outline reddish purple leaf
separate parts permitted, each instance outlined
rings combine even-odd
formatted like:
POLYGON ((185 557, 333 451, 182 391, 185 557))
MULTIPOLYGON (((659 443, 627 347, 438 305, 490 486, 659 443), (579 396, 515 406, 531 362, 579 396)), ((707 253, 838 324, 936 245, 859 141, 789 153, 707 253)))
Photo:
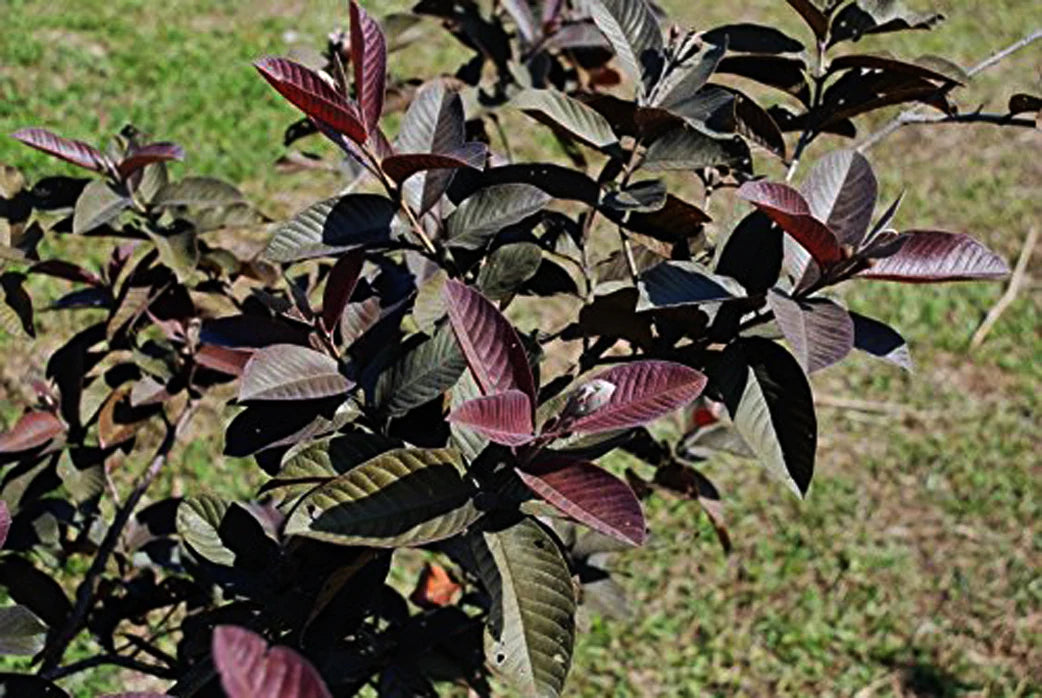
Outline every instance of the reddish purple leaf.
POLYGON ((505 392, 469 400, 459 405, 448 417, 450 422, 470 428, 494 442, 510 446, 517 446, 533 441, 534 435, 531 401, 527 395, 514 389, 505 392))
POLYGON ((593 433, 638 426, 649 422, 687 404, 701 393, 707 381, 706 376, 698 371, 681 364, 666 361, 648 360, 616 366, 595 376, 592 380, 604 381, 615 386, 609 401, 597 410, 572 422, 567 428, 575 432, 593 433))
POLYGON ((479 141, 467 144, 453 152, 445 154, 431 153, 408 153, 390 156, 381 161, 381 167, 390 178, 399 184, 414 174, 422 171, 436 169, 457 169, 467 167, 478 169, 483 169, 487 155, 487 146, 479 141))
POLYGON ((360 105, 366 132, 373 135, 378 129, 378 123, 382 113, 385 94, 387 52, 385 39, 379 24, 360 7, 356 0, 352 0, 350 6, 351 42, 351 61, 353 65, 356 95, 360 105))
POLYGON ((568 516, 603 534, 632 545, 640 546, 646 540, 646 525, 639 501, 628 485, 593 463, 560 458, 555 458, 516 470, 528 487, 547 502, 568 516))
POLYGON ((117 167, 118 172, 121 177, 125 178, 147 165, 155 163, 175 160, 179 161, 184 159, 185 154, 183 148, 177 144, 166 142, 157 142, 133 148, 117 167))
POLYGON ((45 444, 65 431, 65 426, 58 417, 49 412, 36 411, 24 414, 10 431, 0 435, 0 453, 13 453, 30 450, 45 444))
POLYGON ((105 694, 101 696, 97 698, 168 698, 168 694, 163 694, 152 692, 126 692, 128 693, 110 694, 105 694))
POLYGON ((221 679, 222 687, 229 698, 331 698, 331 694, 314 666, 292 649, 284 646, 269 647, 262 637, 243 628, 225 625, 216 627, 213 634, 212 651, 213 659, 221 679))
POLYGON ((0 549, 4 545, 12 522, 10 513, 7 504, 4 500, 0 500, 0 549))
POLYGON ((1002 278, 1009 274, 1009 268, 1005 260, 968 235, 938 231, 909 231, 901 236, 905 240, 896 253, 884 258, 874 260, 869 268, 858 275, 862 277, 911 283, 1002 278))
POLYGON ((798 301, 772 289, 768 294, 768 302, 775 315, 777 323, 801 366, 808 372, 816 372, 842 360, 854 347, 854 324, 849 312, 828 299, 811 299, 798 301))
POLYGON ((235 376, 241 376, 246 365, 254 353, 252 349, 248 350, 234 349, 213 345, 205 344, 200 347, 194 357, 197 364, 222 373, 235 376))
POLYGON ((255 66, 264 78, 287 100, 307 115, 358 143, 366 142, 366 132, 355 106, 325 81, 319 74, 304 66, 285 58, 268 57, 255 62, 255 66))
POLYGON ((337 323, 357 284, 366 256, 360 251, 355 250, 339 258, 330 272, 323 292, 322 315, 324 325, 327 331, 332 331, 337 323))
POLYGON ((845 255, 835 235, 825 224, 813 217, 809 204, 799 192, 785 184, 763 181, 744 183, 738 190, 738 195, 754 204, 805 248, 818 263, 824 266, 841 260, 845 255))
POLYGON ((26 128, 13 133, 12 137, 31 147, 83 168, 99 172, 105 172, 109 170, 111 165, 107 157, 94 147, 83 142, 62 137, 42 128, 26 128))
POLYGON ((456 280, 448 280, 445 285, 443 291, 451 324, 462 351, 482 393, 488 395, 505 392, 512 389, 521 390, 534 405, 536 394, 531 369, 524 349, 516 332, 509 322, 490 301, 477 291, 456 280))

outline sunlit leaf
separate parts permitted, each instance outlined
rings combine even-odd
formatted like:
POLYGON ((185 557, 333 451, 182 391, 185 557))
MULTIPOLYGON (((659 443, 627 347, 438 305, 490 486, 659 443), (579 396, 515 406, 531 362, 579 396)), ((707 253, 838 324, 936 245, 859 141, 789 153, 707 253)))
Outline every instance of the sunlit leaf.
POLYGON ((235 553, 227 547, 221 539, 219 532, 222 521, 229 506, 227 502, 212 494, 201 494, 183 499, 177 508, 176 525, 179 536, 197 553, 210 562, 221 565, 230 566, 235 563, 235 553))
POLYGON ((35 654, 43 648, 48 627, 40 621, 31 611, 22 606, 14 606, 0 607, 0 655, 21 655, 30 656, 35 654))
POLYGON ((268 57, 257 61, 254 65, 264 78, 285 98, 304 113, 358 143, 366 141, 366 130, 357 109, 318 74, 304 66, 284 58, 268 57))
POLYGON ((354 384, 340 372, 337 360, 327 355, 309 348, 288 344, 277 344, 256 351, 244 368, 239 391, 239 400, 244 401, 269 400, 306 400, 332 396, 346 393, 354 384))
POLYGON ((642 167, 649 171, 694 170, 713 167, 725 167, 743 172, 750 171, 752 162, 748 146, 739 136, 727 137, 711 136, 689 126, 684 126, 670 131, 649 146, 642 167))
POLYGON ((25 128, 13 133, 12 137, 31 147, 83 168, 99 172, 107 172, 111 167, 109 160, 98 150, 92 146, 83 142, 62 137, 42 128, 25 128))
POLYGON ((560 696, 570 667, 575 634, 575 617, 576 604, 570 571, 555 541, 532 519, 524 519, 511 527, 495 531, 474 532, 467 537, 481 580, 492 600, 486 631, 485 653, 491 667, 510 682, 523 696, 560 696))
POLYGON ((12 453, 29 450, 43 445, 65 432, 65 426, 57 416, 52 413, 43 411, 33 411, 23 415, 8 432, 0 434, 0 453, 12 453))
POLYGON ((366 132, 372 135, 379 128, 378 123, 383 110, 386 76, 387 49, 383 33, 377 21, 369 15, 355 0, 350 3, 351 62, 354 73, 355 90, 366 132))
POLYGON ((450 537, 463 531, 481 515, 471 500, 476 492, 472 483, 463 477, 460 453, 450 449, 412 450, 400 449, 377 456, 312 491, 301 500, 286 523, 285 534, 315 538, 343 545, 365 545, 384 548, 419 545, 450 537))
POLYGON ((518 469, 518 476, 540 497, 568 516, 603 534, 632 545, 642 545, 646 537, 646 525, 639 501, 629 486, 597 465, 586 461, 557 458, 548 458, 518 469))
POLYGON ((121 177, 125 178, 144 167, 150 164, 184 159, 185 154, 183 148, 177 144, 166 142, 157 142, 133 147, 118 165, 117 170, 121 177))
POLYGON ((501 184, 484 188, 467 198, 446 221, 446 230, 450 246, 466 249, 477 249, 485 246, 492 237, 501 230, 517 223, 542 210, 550 200, 550 196, 539 188, 526 184, 501 184))
POLYGON ((999 279, 1008 275, 1010 270, 1004 259, 968 235, 928 230, 902 233, 903 242, 897 252, 884 258, 872 260, 871 267, 859 273, 861 277, 910 283, 923 283, 983 279, 999 279))
POLYGON ((265 256, 273 261, 288 262, 337 254, 361 247, 385 245, 391 240, 391 224, 396 212, 394 203, 385 197, 371 194, 350 194, 328 199, 312 205, 276 229, 275 233, 266 250, 265 256))
POLYGON ((843 251, 835 235, 825 224, 814 217, 808 203, 798 191, 784 184, 760 180, 747 182, 739 188, 738 195, 754 204, 806 249, 819 264, 826 265, 843 259, 843 251))
POLYGON ((854 348, 855 328, 849 312, 832 301, 822 298, 796 300, 773 288, 768 294, 768 302, 775 315, 775 319, 798 361, 806 371, 813 372, 823 369, 843 359, 854 348))
POLYGON ((801 190, 814 217, 826 224, 843 244, 859 246, 869 228, 878 193, 878 185, 869 161, 855 150, 838 150, 825 155, 816 163, 801 186, 801 190))
POLYGON ((588 4, 588 9, 595 23, 611 44, 624 71, 633 82, 648 90, 657 76, 657 66, 663 46, 663 40, 660 26, 646 0, 592 0, 588 4))
POLYGON ((78 234, 84 234, 111 222, 123 211, 132 205, 130 197, 123 192, 115 190, 112 185, 102 180, 91 180, 83 190, 76 202, 73 218, 73 233, 78 234))
POLYGON ((518 390, 509 390, 505 392, 476 398, 455 407, 449 417, 450 422, 473 430, 492 441, 509 446, 518 446, 534 440, 533 407, 527 395, 518 390))
POLYGON ((593 147, 604 148, 617 144, 618 140, 606 119, 597 112, 583 103, 559 91, 546 89, 527 89, 517 94, 509 104, 514 107, 523 110, 533 116, 562 128, 575 137, 593 147))

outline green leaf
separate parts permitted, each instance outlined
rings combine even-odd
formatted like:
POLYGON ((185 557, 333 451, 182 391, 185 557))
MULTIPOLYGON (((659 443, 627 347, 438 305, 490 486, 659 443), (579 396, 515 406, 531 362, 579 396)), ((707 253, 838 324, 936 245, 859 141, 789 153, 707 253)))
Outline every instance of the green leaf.
POLYGON ((419 330, 429 335, 433 333, 437 322, 445 316, 447 311, 443 295, 443 291, 448 275, 444 270, 439 269, 418 286, 417 292, 412 311, 413 319, 419 330))
POLYGON ((591 108, 579 101, 561 92, 554 90, 544 90, 528 89, 521 92, 511 101, 511 105, 528 113, 541 121, 547 121, 558 126, 589 145, 598 148, 607 148, 617 144, 618 140, 607 119, 591 108))
POLYGON ((209 208, 244 203, 245 199, 241 191, 233 185, 220 179, 208 177, 187 177, 181 180, 163 186, 156 194, 152 202, 153 206, 164 207, 179 206, 195 208, 209 208))
POLYGON ((412 409, 428 402, 452 387, 463 373, 467 366, 465 359, 460 351, 450 326, 446 323, 430 338, 417 346, 381 374, 376 386, 374 400, 375 407, 391 418, 400 416, 412 409))
POLYGON ((35 654, 43 648, 48 627, 29 610, 23 606, 15 606, 0 608, 0 655, 17 655, 30 656, 35 654))
POLYGON ((343 545, 364 545, 383 548, 420 545, 457 535, 479 518, 480 513, 472 501, 476 491, 474 485, 463 477, 460 453, 454 449, 399 449, 378 456, 307 494, 298 505, 286 523, 285 533, 313 538, 343 545))
POLYGON ((656 71, 648 71, 647 66, 659 60, 663 45, 662 31, 652 11, 645 0, 592 0, 588 4, 592 19, 611 44, 624 71, 631 80, 647 91, 657 76, 656 71))
POLYGON ((83 190, 76 202, 73 217, 73 234, 81 234, 89 232, 114 220, 120 213, 131 205, 131 199, 125 193, 118 191, 103 180, 91 180, 83 190))
POLYGON ((806 494, 813 475, 817 438, 817 425, 811 389, 806 375, 794 357, 777 343, 763 338, 745 338, 732 343, 724 352, 710 372, 711 379, 722 396, 737 431, 771 475, 785 483, 800 497, 806 494))
POLYGON ((206 560, 221 565, 232 566, 235 561, 235 553, 228 548, 221 539, 219 533, 221 522, 229 507, 229 503, 211 494, 203 494, 185 499, 179 504, 176 516, 176 525, 178 533, 186 544, 206 560))
POLYGON ((263 486, 262 491, 280 488, 291 488, 290 492, 283 495, 285 499, 293 498, 297 494, 336 477, 382 453, 399 447, 400 443, 377 434, 361 432, 354 432, 295 447, 283 457, 282 465, 277 477, 263 486))
POLYGON ((479 273, 477 284, 483 294, 493 300, 499 300, 510 296, 523 284, 536 274, 542 262, 542 249, 535 243, 524 242, 504 245, 495 249, 487 258, 479 273))
POLYGON ((751 168, 751 157, 748 147, 740 137, 736 136, 728 138, 715 137, 701 132, 690 126, 674 129, 652 143, 647 150, 642 168, 651 171, 691 170, 724 166, 746 172, 751 168))
POLYGON ((539 188, 528 184, 513 183, 490 186, 480 190, 465 200, 446 222, 449 246, 467 249, 478 249, 485 246, 489 240, 502 229, 519 222, 543 209, 551 197, 539 188))
POLYGON ((525 519, 511 527, 498 531, 474 532, 467 537, 477 568, 478 575, 492 598, 486 634, 486 656, 491 666, 523 694, 535 696, 557 696, 561 694, 570 665, 574 641, 576 604, 570 570, 554 539, 533 519, 525 519))
POLYGON ((279 262, 290 262, 317 257, 335 255, 358 247, 385 244, 391 240, 391 223, 397 210, 393 202, 385 197, 371 194, 350 194, 314 204, 277 229, 265 252, 267 259, 279 262))
POLYGON ((149 230, 148 234, 156 248, 161 262, 173 271, 179 280, 183 281, 187 280, 199 261, 200 255, 197 232, 191 227, 185 226, 183 230, 177 231, 166 231, 160 233, 149 230))

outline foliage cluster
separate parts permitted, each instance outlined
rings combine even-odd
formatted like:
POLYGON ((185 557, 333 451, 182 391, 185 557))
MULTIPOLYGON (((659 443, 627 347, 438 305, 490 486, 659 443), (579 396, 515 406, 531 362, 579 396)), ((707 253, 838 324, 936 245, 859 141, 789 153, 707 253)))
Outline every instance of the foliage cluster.
MULTIPOLYGON (((792 180, 808 147, 824 134, 855 137, 854 118, 895 104, 919 103, 955 120, 962 70, 937 57, 912 62, 850 49, 861 36, 931 27, 940 17, 910 14, 893 2, 788 0, 807 25, 807 43, 771 27, 739 23, 696 33, 664 27, 662 13, 642 0, 503 0, 490 10, 472 1, 421 0, 412 13, 375 20, 352 1, 349 32, 333 35, 321 56, 258 59, 255 69, 305 117, 287 128, 286 144, 322 135, 343 151, 343 164, 292 149, 279 163, 283 169, 341 168, 349 177, 344 192, 281 222, 270 222, 228 182, 202 177, 171 178, 166 164, 184 157, 182 149, 125 127, 106 151, 32 127, 13 137, 93 173, 93 178, 48 177, 30 185, 10 167, 0 177, 1 328, 33 334, 35 325, 27 277, 52 276, 76 286, 52 304, 87 319, 50 357, 36 402, 0 440, 0 581, 13 603, 0 609, 0 652, 33 656, 36 673, 0 675, 0 685, 14 695, 65 695, 55 681, 95 666, 116 665, 173 682, 168 693, 183 696, 347 696, 373 685, 381 695, 431 695, 437 682, 454 682, 487 696, 496 675, 527 695, 560 695, 569 670, 579 606, 613 614, 626 602, 610 572, 610 557, 646 540, 641 500, 663 490, 697 501, 729 547, 717 491, 697 465, 721 450, 753 458, 801 497, 814 474, 817 426, 808 373, 829 367, 857 349, 909 370, 909 349, 895 328, 845 309, 828 291, 848 279, 913 283, 1000 278, 1008 272, 1002 259, 965 234, 894 227, 900 199, 877 215, 877 182, 867 158, 853 149, 819 157, 797 187, 756 175, 761 160, 783 162, 792 180), (147 492, 205 399, 230 397, 236 413, 226 427, 225 454, 253 458, 269 478, 251 501, 230 501, 210 492, 152 501, 147 492), (386 58, 423 18, 435 18, 474 54, 451 79, 389 81, 386 58), (502 124, 504 110, 519 110, 549 128, 571 165, 514 162, 502 124), (116 241, 101 267, 37 253, 42 239, 70 235, 116 241), (520 333, 504 314, 513 302, 537 314, 549 301, 569 310, 563 326, 520 333), (709 203, 729 190, 751 208, 731 230, 709 238, 709 203), (427 560, 408 599, 389 580, 396 549, 421 549, 427 560), (139 477, 122 494, 110 477, 111 464, 152 448, 139 477), (271 230, 263 255, 240 254, 233 241, 247 229, 271 230), (646 464, 619 477, 596 461, 621 448, 646 464), (85 632, 104 650, 99 656, 67 664, 69 645, 85 632), (685 429, 652 433, 645 425, 683 408, 685 429), (784 100, 766 107, 735 86, 745 80, 784 100), (380 128, 383 114, 404 110, 393 140, 380 128), (72 599, 57 579, 78 574, 72 599), (699 188, 701 206, 684 198, 699 188)), ((1021 93, 995 123, 1033 127, 1042 101, 1021 93)))

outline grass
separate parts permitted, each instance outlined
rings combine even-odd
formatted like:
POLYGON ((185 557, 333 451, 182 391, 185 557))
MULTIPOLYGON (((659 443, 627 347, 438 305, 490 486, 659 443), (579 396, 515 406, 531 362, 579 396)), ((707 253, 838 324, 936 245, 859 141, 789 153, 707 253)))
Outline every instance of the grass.
MULTIPOLYGON (((911 377, 859 356, 816 377, 817 395, 899 405, 894 415, 820 408, 821 445, 815 482, 807 501, 797 502, 751 463, 721 458, 706 469, 724 492, 735 552, 727 559, 717 549, 709 526, 691 504, 667 499, 654 501, 648 513, 654 536, 647 547, 618 561, 636 613, 628 620, 595 619, 579 644, 568 693, 591 696, 798 695, 875 696, 1042 696, 1042 353, 1041 252, 1028 270, 1033 277, 978 351, 967 353, 969 337, 1002 290, 996 283, 923 287, 860 283, 841 291, 851 308, 896 324, 911 342, 918 369, 911 377)), ((77 3, 7 0, 0 53, 0 133, 28 124, 45 125, 71 136, 95 141, 127 122, 186 145, 191 157, 181 170, 238 180, 269 214, 281 215, 330 191, 332 183, 277 175, 269 165, 281 152, 281 131, 294 115, 251 71, 251 58, 286 51, 290 33, 311 41, 347 20, 340 0, 239 3, 220 1, 83 0, 77 3)), ((1042 133, 963 127, 909 127, 872 151, 886 199, 907 192, 898 225, 963 230, 976 234, 1013 261, 1029 226, 1041 224, 1042 133)), ((940 8, 951 20, 934 32, 865 41, 856 48, 889 50, 905 58, 935 52, 968 66, 1037 27, 1039 14, 1021 0, 979 4, 949 1, 940 8)), ((180 453, 162 486, 168 490, 207 488, 241 495, 253 466, 212 460, 219 444, 203 441, 180 453)), ((963 106, 1003 105, 1014 85, 1038 93, 1041 46, 1035 45, 987 72, 961 94, 963 106)), ((791 34, 802 32, 797 18, 778 0, 693 5, 669 1, 680 23, 704 27, 717 22, 782 17, 791 34)), ((392 59, 392 67, 430 77, 452 65, 448 39, 432 28, 428 39, 392 59)), ((26 374, 38 370, 39 346, 20 359, 9 341, 0 384, 0 420, 11 418, 26 374)), ((0 161, 19 166, 31 180, 56 170, 54 162, 1 138, 0 161)), ((67 686, 77 696, 118 687, 119 675, 96 673, 67 686)), ((545 140, 535 136, 525 153, 546 152, 545 140)), ((380 13, 402 7, 380 3, 380 13)))

